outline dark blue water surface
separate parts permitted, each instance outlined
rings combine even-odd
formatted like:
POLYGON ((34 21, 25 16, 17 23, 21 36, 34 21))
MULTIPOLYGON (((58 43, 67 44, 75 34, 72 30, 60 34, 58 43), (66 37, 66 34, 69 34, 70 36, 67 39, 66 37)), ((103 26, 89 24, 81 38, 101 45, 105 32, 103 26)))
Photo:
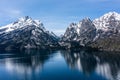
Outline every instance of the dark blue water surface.
POLYGON ((30 51, 26 50, 28 51, 14 52, 0 52, 0 80, 120 80, 120 55, 119 53, 111 52, 96 52, 81 50, 80 51, 62 50, 55 51, 49 50, 42 50, 38 51, 32 50, 34 51, 30 51))

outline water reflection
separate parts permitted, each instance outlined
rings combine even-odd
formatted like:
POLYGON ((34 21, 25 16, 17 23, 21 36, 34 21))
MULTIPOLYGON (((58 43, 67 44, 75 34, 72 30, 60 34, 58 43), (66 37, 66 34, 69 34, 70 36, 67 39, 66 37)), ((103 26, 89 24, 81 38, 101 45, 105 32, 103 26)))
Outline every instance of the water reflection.
POLYGON ((28 51, 16 52, 0 52, 0 80, 60 80, 74 80, 72 79, 79 80, 120 80, 120 53, 110 52, 96 52, 84 50, 76 51, 65 50, 59 51, 52 51, 48 50, 42 51, 38 51, 34 50, 30 51, 26 50, 28 51))
POLYGON ((84 74, 88 76, 90 76, 95 73, 96 74, 101 76, 107 79, 108 80, 120 80, 120 53, 110 52, 93 52, 82 50, 78 52, 70 51, 61 51, 61 52, 65 59, 68 65, 71 69, 76 69, 83 73, 84 74))
MULTIPOLYGON (((41 71, 42 71, 43 66, 45 62, 47 62, 48 59, 52 57, 53 57, 54 51, 48 51, 50 50, 46 51, 41 51, 43 50, 39 51, 37 51, 31 50, 33 51, 27 50, 28 51, 20 52, 16 52, 12 53, 14 52, 9 52, 7 53, 1 52, 0 57, 0 71, 2 67, 1 66, 5 67, 6 70, 4 71, 8 71, 6 72, 10 74, 8 75, 7 75, 3 75, 6 76, 10 77, 9 75, 11 75, 15 76, 7 80, 13 80, 13 79, 17 80, 15 79, 19 80, 17 79, 24 80, 33 80, 29 77, 33 77, 33 75, 35 75, 41 71)), ((2 77, 2 80, 3 80, 7 79, 5 77, 0 76, 0 80, 1 80, 1 77, 2 77)), ((35 80, 35 77, 34 78, 35 80)))

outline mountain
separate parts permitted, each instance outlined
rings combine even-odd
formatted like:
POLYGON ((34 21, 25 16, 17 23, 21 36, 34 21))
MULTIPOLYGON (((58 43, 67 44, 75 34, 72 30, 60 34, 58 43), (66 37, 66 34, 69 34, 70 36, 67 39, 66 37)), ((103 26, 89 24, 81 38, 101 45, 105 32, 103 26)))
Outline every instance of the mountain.
POLYGON ((42 22, 38 20, 34 20, 30 17, 29 16, 25 16, 25 17, 20 18, 16 21, 12 23, 2 27, 0 27, 0 49, 8 50, 21 49, 32 49, 30 48, 39 49, 44 49, 54 47, 57 45, 58 45, 58 37, 52 32, 47 31, 44 27, 43 23, 42 22))
POLYGON ((94 20, 93 21, 94 25, 95 25, 97 30, 100 30, 98 29, 105 31, 107 31, 111 29, 119 29, 120 27, 120 14, 119 14, 115 12, 110 12, 108 13, 107 13, 102 16, 101 17, 94 20))
POLYGON ((115 12, 111 12, 107 13, 102 16, 101 17, 94 20, 93 21, 88 18, 85 18, 80 21, 81 22, 75 23, 71 23, 64 34, 60 39, 52 32, 47 31, 44 27, 43 23, 41 21, 37 20, 33 20, 31 17, 27 16, 20 18, 16 21, 12 23, 5 26, 0 27, 0 49, 8 50, 19 49, 45 49, 58 47, 69 48, 74 48, 79 47, 77 48, 83 47, 87 47, 96 48, 100 50, 113 51, 120 51, 120 14, 119 14, 115 12))
POLYGON ((120 51, 120 14, 119 14, 115 12, 110 12, 106 14, 99 18, 94 20, 93 22, 96 27, 97 31, 96 38, 94 42, 89 46, 92 46, 94 48, 99 48, 101 50, 116 51, 120 51))
POLYGON ((79 42, 80 47, 81 46, 85 46, 91 43, 96 35, 95 36, 96 32, 96 29, 94 25, 90 19, 88 18, 86 18, 84 19, 78 23, 77 24, 75 23, 70 24, 70 25, 67 29, 65 33, 62 38, 63 42, 70 42, 71 45, 71 42, 79 42))
MULTIPOLYGON (((70 42, 74 41, 74 42, 79 44, 81 46, 85 46, 95 48, 102 50, 113 51, 120 51, 120 14, 119 14, 115 12, 110 12, 105 14, 99 18, 96 19, 92 21, 88 18, 83 19, 83 20, 76 24, 77 23, 72 23, 67 29, 65 33, 62 38, 62 40, 64 43, 68 42, 66 43, 70 42)), ((73 46, 75 45, 70 43, 70 44, 68 45, 73 46)))

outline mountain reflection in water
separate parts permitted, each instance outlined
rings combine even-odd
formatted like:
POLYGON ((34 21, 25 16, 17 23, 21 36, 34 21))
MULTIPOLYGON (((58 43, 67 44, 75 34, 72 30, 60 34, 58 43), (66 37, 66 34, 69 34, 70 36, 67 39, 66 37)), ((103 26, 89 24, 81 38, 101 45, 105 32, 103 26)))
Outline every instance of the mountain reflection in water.
POLYGON ((15 52, 1 52, 0 57, 0 80, 75 80, 73 79, 78 80, 120 80, 120 55, 119 53, 111 52, 96 52, 84 50, 76 51, 64 50, 54 51, 50 50, 40 51, 32 50, 34 51, 15 52))
POLYGON ((84 51, 85 50, 78 52, 71 52, 63 51, 61 52, 65 59, 68 65, 71 69, 76 69, 80 71, 81 72, 86 75, 91 76, 91 74, 95 73, 107 79, 108 80, 120 80, 120 55, 119 53, 111 52, 94 52, 84 51))

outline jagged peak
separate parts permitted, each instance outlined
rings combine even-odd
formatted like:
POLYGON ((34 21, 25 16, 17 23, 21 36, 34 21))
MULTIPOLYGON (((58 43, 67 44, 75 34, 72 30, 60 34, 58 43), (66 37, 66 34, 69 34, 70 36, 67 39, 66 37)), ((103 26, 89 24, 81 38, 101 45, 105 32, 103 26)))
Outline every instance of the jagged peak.
POLYGON ((70 29, 73 28, 79 29, 80 28, 82 24, 86 24, 87 23, 92 24, 92 22, 90 18, 87 17, 83 19, 77 23, 71 23, 68 28, 70 29))
MULTIPOLYGON (((25 16, 18 19, 18 20, 12 23, 5 26, 0 27, 0 29, 5 29, 4 33, 5 32, 7 32, 12 31, 16 29, 18 29, 26 27, 33 26, 34 24, 35 27, 39 27, 45 31, 45 29, 43 23, 39 20, 34 20, 30 17, 29 16, 25 16), (28 26, 28 25, 29 25, 30 26, 28 26)), ((3 32, 2 31, 2 33, 3 33, 3 32)))
POLYGON ((33 19, 29 16, 26 16, 22 17, 18 19, 20 21, 24 21, 31 20, 33 19))
POLYGON ((112 11, 114 12, 109 12, 98 18, 93 21, 98 20, 108 20, 112 17, 116 20, 120 20, 120 14, 116 12, 112 11))
POLYGON ((98 31, 98 29, 100 29, 104 31, 108 31, 109 29, 109 28, 113 27, 112 28, 116 26, 117 25, 118 25, 117 21, 118 23, 120 20, 120 14, 116 12, 112 11, 114 12, 109 12, 98 18, 94 20, 93 19, 93 23, 98 31), (113 25, 113 23, 114 23, 114 24, 113 25))
POLYGON ((75 23, 71 23, 68 28, 73 28, 77 26, 77 24, 75 23))
POLYGON ((92 23, 91 19, 87 17, 83 19, 82 18, 82 22, 88 22, 92 23))
POLYGON ((70 26, 78 25, 76 23, 71 23, 70 26))
POLYGON ((85 17, 83 20, 91 21, 89 17, 85 17))
POLYGON ((109 12, 105 14, 104 15, 104 16, 108 16, 109 14, 109 16, 114 15, 120 15, 120 14, 116 13, 118 12, 112 11, 114 12, 109 12))
POLYGON ((39 25, 43 26, 42 22, 39 20, 34 20, 30 17, 29 16, 26 16, 19 18, 17 22, 22 23, 28 24, 32 25, 30 24, 38 25, 39 27, 39 25))

